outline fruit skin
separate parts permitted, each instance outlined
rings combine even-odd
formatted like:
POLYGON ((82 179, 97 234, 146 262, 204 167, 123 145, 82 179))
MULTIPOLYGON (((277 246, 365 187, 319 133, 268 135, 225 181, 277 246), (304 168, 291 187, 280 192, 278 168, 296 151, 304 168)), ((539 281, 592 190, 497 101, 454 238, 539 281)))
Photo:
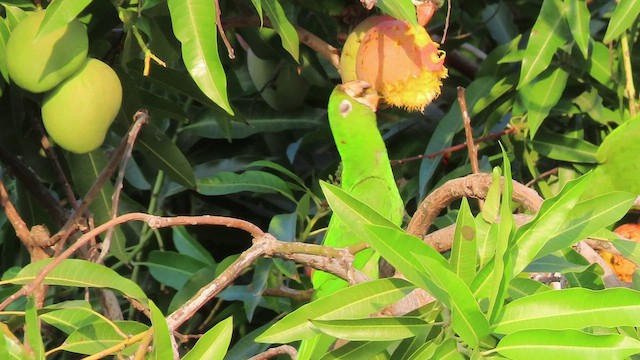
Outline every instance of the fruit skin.
POLYGON ((79 70, 64 81, 56 88, 45 96, 42 108, 42 117, 44 125, 51 138, 61 147, 69 151, 80 154, 92 151, 99 147, 103 142, 109 127, 115 118, 121 106, 122 100, 122 88, 120 80, 114 71, 106 64, 96 59, 89 58, 79 70))
POLYGON ((36 35, 45 15, 45 10, 30 13, 16 26, 9 38, 6 48, 6 58, 8 70, 11 79, 20 87, 34 93, 44 92, 53 88, 75 72, 83 65, 88 53, 88 39, 86 27, 77 20, 73 20, 66 26, 36 39, 36 35))
POLYGON ((269 106, 278 111, 285 111, 292 110, 302 105, 304 99, 308 91, 310 85, 308 81, 298 74, 296 67, 288 63, 284 60, 265 60, 257 57, 251 49, 248 49, 247 58, 247 63, 250 76, 256 88, 262 97, 269 106))
MULTIPOLYGON (((637 266, 632 262, 623 256, 611 253, 605 250, 598 250, 598 252, 603 259, 607 262, 620 280, 627 282, 631 282, 633 279, 633 274, 637 266)), ((628 239, 633 241, 640 242, 640 224, 634 223, 629 223, 621 225, 614 230, 615 233, 628 239)))
POLYGON ((380 22, 367 31, 361 42, 356 59, 356 74, 358 79, 370 83, 388 104, 412 111, 420 111, 441 94, 442 80, 448 76, 447 70, 444 66, 445 53, 439 50, 439 45, 433 41, 424 28, 411 25, 404 21, 394 19, 387 21, 380 22))
POLYGON ((351 81, 357 80, 356 69, 356 59, 362 40, 365 36, 368 30, 380 23, 384 21, 395 20, 392 16, 382 15, 380 16, 372 16, 367 18, 358 24, 348 36, 343 46, 340 58, 339 69, 343 85, 351 81))

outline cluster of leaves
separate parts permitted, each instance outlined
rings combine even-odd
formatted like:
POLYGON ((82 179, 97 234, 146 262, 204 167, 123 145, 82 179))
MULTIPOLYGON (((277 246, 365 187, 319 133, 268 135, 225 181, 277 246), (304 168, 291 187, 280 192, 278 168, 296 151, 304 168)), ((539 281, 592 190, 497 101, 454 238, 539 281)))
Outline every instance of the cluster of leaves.
MULTIPOLYGON (((2 177, 26 225, 44 224, 54 232, 63 225, 72 202, 57 167, 67 176, 74 194, 82 199, 107 163, 110 153, 126 135, 131 119, 139 108, 148 108, 151 120, 141 131, 126 169, 118 213, 139 211, 159 215, 224 215, 249 220, 281 241, 319 243, 329 207, 408 279, 378 279, 303 305, 309 281, 301 266, 282 259, 260 259, 181 328, 182 334, 206 333, 184 356, 189 359, 248 358, 275 343, 301 343, 298 358, 323 357, 335 337, 351 341, 326 358, 361 358, 375 356, 394 359, 503 357, 521 359, 543 356, 621 358, 640 352, 637 291, 629 289, 604 289, 601 267, 589 264, 569 246, 588 236, 615 239, 606 228, 624 216, 635 198, 640 191, 632 160, 639 145, 634 70, 639 2, 632 0, 452 1, 449 14, 443 6, 427 26, 430 34, 446 34, 449 74, 441 98, 419 115, 388 108, 378 112, 390 156, 397 160, 427 154, 417 161, 396 162, 394 170, 409 214, 429 192, 448 180, 471 173, 468 154, 446 150, 465 141, 455 87, 463 86, 476 137, 502 138, 508 160, 495 142, 480 143, 480 167, 485 173, 501 162, 503 177, 531 181, 547 200, 533 221, 516 230, 511 214, 510 188, 495 180, 482 210, 474 217, 466 200, 436 221, 436 228, 458 223, 451 251, 443 256, 328 183, 320 187, 319 180, 333 179, 339 162, 326 120, 326 100, 340 77, 330 58, 322 56, 320 48, 339 48, 350 28, 367 15, 359 1, 329 0, 212 0, 52 1, 42 29, 53 29, 77 17, 89 27, 91 56, 111 62, 124 85, 124 104, 102 149, 82 156, 56 151, 60 165, 42 154, 38 121, 38 96, 21 91, 8 78, 2 54, 12 28, 35 4, 26 0, 1 1, 3 18, 0 22, 0 104, 2 177), (310 88, 302 103, 285 111, 271 108, 251 78, 243 43, 263 59, 297 68, 310 88), (426 290, 438 300, 400 318, 367 318, 417 287, 426 290), (572 288, 558 291, 526 277, 528 272, 561 272, 572 288)), ((250 237, 236 230, 198 226, 178 226, 167 230, 130 222, 116 228, 105 266, 78 259, 62 261, 44 281, 52 287, 42 309, 32 298, 15 300, 2 315, 1 358, 73 358, 73 353, 143 355, 152 343, 151 358, 171 358, 171 334, 164 316, 181 308, 197 291, 224 272, 252 242, 250 237), (89 291, 91 301, 83 301, 82 287, 116 289, 127 320, 107 320, 95 291, 89 291), (143 316, 131 303, 149 311, 143 316), (26 337, 16 337, 23 325, 26 337)), ((0 234, 2 284, 22 285, 33 281, 47 262, 32 263, 7 218, 2 216, 0 234)), ((97 226, 111 221, 113 185, 107 182, 91 205, 91 218, 97 226)), ((414 6, 406 0, 379 0, 374 11, 415 22, 414 6)), ((638 262, 640 253, 634 243, 614 239, 613 244, 628 258, 638 262)), ((6 300, 19 288, 7 285, 0 298, 6 300)))

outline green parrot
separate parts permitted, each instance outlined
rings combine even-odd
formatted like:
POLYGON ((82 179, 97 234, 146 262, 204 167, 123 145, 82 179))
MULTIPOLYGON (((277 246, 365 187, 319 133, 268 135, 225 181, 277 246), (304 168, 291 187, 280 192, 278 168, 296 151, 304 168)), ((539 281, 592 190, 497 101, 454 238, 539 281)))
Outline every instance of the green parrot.
MULTIPOLYGON (((366 92, 368 84, 361 81, 353 81, 336 87, 330 96, 328 106, 328 115, 330 126, 342 163, 341 188, 352 196, 366 204, 397 225, 401 225, 404 206, 394 179, 385 145, 376 122, 377 95, 366 92)), ((342 248, 361 242, 334 213, 330 220, 323 244, 327 246, 342 248)), ((311 277, 318 298, 327 295, 347 286, 347 282, 331 274, 316 270, 311 277)), ((371 248, 357 253, 355 257, 354 266, 373 278, 378 278, 378 257, 371 248)))

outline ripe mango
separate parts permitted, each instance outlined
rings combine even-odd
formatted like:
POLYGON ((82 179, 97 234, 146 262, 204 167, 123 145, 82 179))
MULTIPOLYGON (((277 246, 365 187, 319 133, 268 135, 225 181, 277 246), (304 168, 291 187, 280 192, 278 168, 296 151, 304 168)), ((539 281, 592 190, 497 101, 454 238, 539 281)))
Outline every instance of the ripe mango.
POLYGON ((44 92, 53 88, 80 68, 86 59, 88 51, 88 39, 86 27, 76 19, 64 27, 47 34, 43 34, 36 38, 36 35, 45 15, 45 10, 30 13, 17 25, 10 35, 6 48, 6 58, 9 76, 19 87, 34 93, 44 92))
POLYGON ((294 109, 301 106, 310 86, 309 82, 303 77, 298 74, 296 67, 288 63, 284 60, 267 60, 257 57, 251 49, 248 49, 247 62, 249 74, 257 90, 268 105, 272 108, 279 111, 285 111, 294 109))
POLYGON ((114 71, 106 64, 96 59, 89 58, 77 72, 65 80, 57 87, 45 96, 42 107, 42 117, 44 125, 51 138, 61 147, 69 151, 80 154, 92 151, 101 145, 110 126, 120 109, 122 101, 122 88, 120 80, 114 71))

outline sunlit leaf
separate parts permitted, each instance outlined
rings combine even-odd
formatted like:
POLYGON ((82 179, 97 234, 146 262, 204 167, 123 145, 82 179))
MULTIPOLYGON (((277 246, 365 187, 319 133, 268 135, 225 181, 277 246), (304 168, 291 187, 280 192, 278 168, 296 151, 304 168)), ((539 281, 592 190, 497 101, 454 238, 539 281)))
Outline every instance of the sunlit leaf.
POLYGON ((206 0, 167 0, 175 36, 182 44, 182 54, 184 63, 188 71, 202 92, 219 106, 230 114, 234 113, 229 103, 227 92, 226 75, 218 54, 217 41, 216 10, 213 2, 206 0))
POLYGON ((186 360, 222 360, 226 354, 230 343, 233 330, 233 318, 230 317, 217 324, 203 335, 186 355, 181 359, 186 360))
POLYGON ((636 21, 640 12, 640 1, 636 0, 619 0, 617 3, 610 20, 603 41, 605 43, 609 43, 614 39, 621 35, 625 31, 630 28, 632 24, 636 21))
POLYGON ((594 358, 606 360, 614 360, 626 358, 631 355, 640 352, 640 341, 618 334, 596 335, 574 330, 567 330, 559 331, 540 329, 522 331, 510 334, 501 339, 496 350, 501 354, 515 360, 536 360, 541 358, 558 359, 579 359, 594 358))
POLYGON ((269 18, 275 30, 280 36, 283 48, 289 52, 295 61, 299 61, 299 39, 298 34, 293 26, 286 16, 284 10, 278 0, 262 0, 262 6, 269 18))
POLYGON ((420 318, 406 317, 392 317, 388 318, 373 318, 353 319, 343 320, 339 319, 333 320, 310 320, 314 327, 325 333, 338 338, 356 341, 390 341, 402 339, 415 336, 420 333, 426 331, 430 328, 429 324, 420 318))
POLYGON ((549 66, 553 57, 556 52, 562 45, 566 44, 570 35, 567 23, 564 17, 566 10, 565 4, 559 0, 544 0, 537 20, 532 29, 524 55, 518 88, 522 87, 530 82, 549 66))
MULTIPOLYGON (((50 285, 70 286, 79 287, 88 287, 111 288, 119 291, 126 295, 143 303, 147 303, 147 297, 139 286, 134 282, 120 275, 110 268, 89 261, 77 259, 66 259, 55 266, 45 279, 44 283, 50 285)), ((43 268, 50 263, 54 259, 48 259, 35 262, 30 264, 25 267, 13 278, 3 282, 15 284, 26 284, 34 280, 40 273, 43 268)))
POLYGON ((43 35, 50 33, 65 26, 79 15, 93 0, 77 0, 75 1, 53 1, 50 6, 47 7, 44 18, 40 26, 36 35, 36 38, 43 35))
POLYGON ((322 320, 343 319, 355 319, 367 316, 398 300, 415 288, 405 280, 393 278, 387 278, 372 281, 341 289, 330 295, 315 300, 299 308, 279 321, 258 337, 255 341, 270 343, 278 342, 282 343, 309 338, 315 334, 312 324, 307 320, 314 319, 322 320))
POLYGON ((535 328, 560 330, 565 329, 581 329, 592 326, 614 327, 619 326, 640 326, 640 291, 624 288, 614 288, 602 290, 593 290, 578 288, 571 288, 561 290, 538 293, 515 300, 505 306, 502 316, 493 326, 493 331, 504 334, 535 328))

